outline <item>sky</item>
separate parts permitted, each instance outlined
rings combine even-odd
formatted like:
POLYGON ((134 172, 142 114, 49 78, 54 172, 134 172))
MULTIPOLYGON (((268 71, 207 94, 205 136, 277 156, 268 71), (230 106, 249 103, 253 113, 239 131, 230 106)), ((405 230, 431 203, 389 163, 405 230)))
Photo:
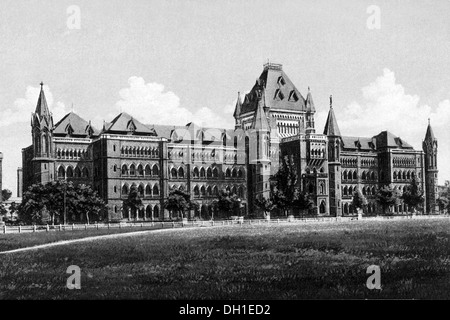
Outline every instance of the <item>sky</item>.
POLYGON ((99 128, 123 110, 145 123, 181 125, 193 121, 199 125, 234 128, 233 113, 238 91, 244 93, 250 90, 267 61, 283 64, 283 69, 305 97, 309 85, 317 109, 316 126, 318 132, 322 132, 329 107, 329 95, 333 95, 334 109, 342 135, 371 137, 386 129, 421 150, 429 117, 438 143, 439 183, 450 180, 450 39, 450 0, 394 0, 384 1, 344 0, 340 1, 262 0, 135 0, 131 1, 103 0, 58 0, 1 0, 0 8, 0 150, 3 154, 3 186, 16 192, 16 169, 22 166, 21 150, 31 144, 30 114, 35 110, 41 80, 45 83, 44 89, 55 123, 65 114, 72 110, 99 128))

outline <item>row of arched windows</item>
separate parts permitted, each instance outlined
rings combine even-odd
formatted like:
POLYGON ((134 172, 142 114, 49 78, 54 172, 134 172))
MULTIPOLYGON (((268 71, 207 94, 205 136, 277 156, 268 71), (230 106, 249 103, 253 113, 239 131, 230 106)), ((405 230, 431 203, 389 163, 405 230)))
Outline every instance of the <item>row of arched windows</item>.
POLYGON ((408 171, 400 170, 398 171, 394 171, 393 176, 393 180, 410 180, 414 178, 415 178, 415 172, 412 171, 408 171))
MULTIPOLYGON (((138 188, 137 186, 138 194, 142 197, 160 196, 160 190, 158 184, 153 185, 149 184, 145 185, 143 184, 139 184, 138 188)), ((122 185, 122 189, 121 191, 122 195, 127 195, 130 193, 131 187, 126 183, 122 185)), ((114 187, 115 192, 117 191, 116 187, 114 187)), ((136 184, 132 184, 131 186, 136 186, 136 184)))
MULTIPOLYGON (((197 185, 193 187, 193 192, 195 197, 206 196, 217 196, 219 193, 219 188, 216 186, 206 186, 202 185, 202 186, 197 185)), ((235 185, 231 187, 227 186, 223 189, 233 194, 234 194, 241 198, 245 198, 245 194, 244 187, 242 186, 237 186, 235 185)))
POLYGON ((362 159, 361 162, 361 166, 366 167, 371 167, 375 166, 375 159, 362 159))
POLYGON ((159 155, 159 148, 157 147, 133 147, 125 146, 121 148, 121 155, 125 156, 140 157, 158 157, 159 155))
POLYGON ((69 178, 88 178, 89 176, 89 170, 85 167, 80 168, 78 165, 74 169, 71 165, 66 168, 61 165, 58 169, 57 174, 58 178, 62 179, 69 178))
MULTIPOLYGON (((159 176, 160 172, 159 167, 156 163, 152 166, 151 167, 148 163, 145 167, 141 164, 139 164, 136 168, 135 164, 131 164, 130 166, 123 164, 121 170, 122 176, 159 176)), ((116 164, 114 167, 114 171, 118 170, 117 169, 116 164)))
POLYGON ((355 158, 342 158, 341 161, 342 165, 345 166, 351 166, 356 167, 357 165, 357 159, 355 158))
POLYGON ((393 160, 393 164, 394 166, 403 167, 413 167, 415 164, 415 160, 414 158, 398 157, 394 157, 393 160))
POLYGON ((79 159, 83 158, 84 159, 88 157, 88 151, 85 149, 64 149, 58 148, 56 151, 56 157, 60 159, 79 159))
MULTIPOLYGON (((357 180, 357 171, 355 170, 348 170, 350 171, 344 170, 342 173, 342 179, 345 180, 357 180)), ((371 180, 375 181, 377 178, 377 174, 373 171, 363 171, 361 174, 361 179, 364 180, 371 180)))
POLYGON ((144 220, 148 220, 159 219, 160 217, 160 210, 161 212, 159 205, 155 205, 152 209, 152 205, 146 205, 148 206, 144 206, 141 210, 139 210, 135 213, 134 214, 138 216, 132 217, 132 212, 130 208, 126 209, 120 208, 116 206, 113 207, 113 209, 114 213, 118 213, 119 210, 124 210, 124 212, 122 212, 122 218, 135 219, 140 220, 140 219, 144 220))

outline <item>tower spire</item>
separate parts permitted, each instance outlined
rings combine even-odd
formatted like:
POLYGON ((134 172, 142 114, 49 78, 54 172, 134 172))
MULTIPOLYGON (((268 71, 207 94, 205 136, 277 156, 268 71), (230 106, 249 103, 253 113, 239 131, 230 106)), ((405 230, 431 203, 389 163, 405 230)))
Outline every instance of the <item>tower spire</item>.
POLYGON ((332 95, 330 95, 330 108, 333 108, 332 101, 332 95))

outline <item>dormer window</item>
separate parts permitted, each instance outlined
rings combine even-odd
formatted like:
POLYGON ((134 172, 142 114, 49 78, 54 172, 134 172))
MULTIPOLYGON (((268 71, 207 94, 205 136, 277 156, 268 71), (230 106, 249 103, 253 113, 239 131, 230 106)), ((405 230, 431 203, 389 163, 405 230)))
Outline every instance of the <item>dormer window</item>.
POLYGON ((127 129, 130 134, 133 134, 136 130, 136 126, 133 121, 134 120, 131 120, 128 122, 127 129))
POLYGON ((280 86, 284 86, 286 83, 283 77, 281 75, 278 79, 278 82, 277 82, 280 86))
POLYGON ((280 91, 282 90, 278 89, 275 92, 274 99, 275 99, 279 98, 277 99, 283 100, 284 98, 284 94, 280 91))
POLYGON ((66 126, 66 131, 69 136, 71 136, 74 132, 74 130, 70 123, 66 126))
POLYGON ((299 100, 298 96, 294 90, 292 90, 289 97, 289 101, 293 101, 297 102, 299 100))

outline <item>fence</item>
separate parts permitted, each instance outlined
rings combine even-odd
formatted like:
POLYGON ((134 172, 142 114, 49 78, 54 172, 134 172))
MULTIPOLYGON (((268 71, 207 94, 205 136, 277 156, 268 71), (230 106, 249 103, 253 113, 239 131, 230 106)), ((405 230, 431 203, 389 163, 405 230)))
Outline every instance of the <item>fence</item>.
POLYGON ((397 220, 408 219, 426 219, 449 218, 450 216, 436 215, 419 215, 415 216, 407 215, 399 215, 395 216, 379 216, 358 218, 357 216, 333 217, 300 218, 296 217, 269 219, 249 219, 194 221, 162 221, 158 222, 144 221, 138 222, 106 223, 84 224, 56 225, 43 225, 21 226, 2 226, 0 232, 4 234, 27 233, 43 232, 66 231, 89 230, 112 229, 130 229, 134 228, 157 229, 192 227, 205 227, 239 225, 264 225, 287 223, 337 222, 341 222, 358 220, 369 221, 397 220))

